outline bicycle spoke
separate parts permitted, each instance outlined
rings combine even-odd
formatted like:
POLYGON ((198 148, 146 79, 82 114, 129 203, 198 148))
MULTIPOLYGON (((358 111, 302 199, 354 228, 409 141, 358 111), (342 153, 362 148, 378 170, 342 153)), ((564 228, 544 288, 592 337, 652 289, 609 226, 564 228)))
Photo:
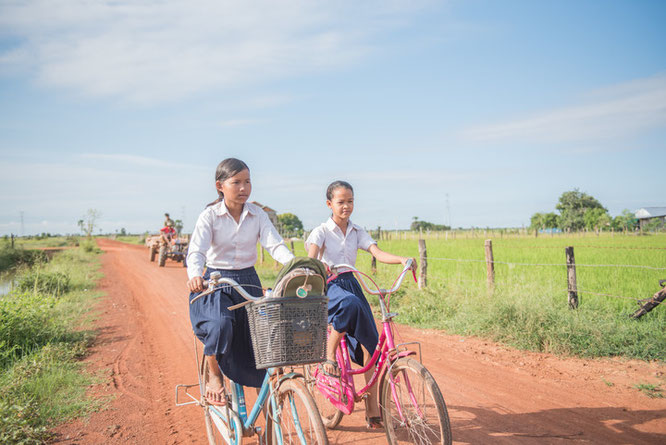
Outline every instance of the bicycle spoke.
POLYGON ((448 416, 443 398, 433 379, 424 367, 414 360, 409 359, 398 361, 393 367, 390 375, 386 376, 381 393, 381 407, 390 444, 412 443, 417 444, 451 444, 451 436, 448 416))
POLYGON ((281 436, 283 444, 305 445, 316 444, 322 445, 327 443, 323 425, 315 404, 303 383, 296 380, 288 380, 281 384, 277 396, 277 407, 273 408, 275 424, 280 426, 280 431, 275 433, 281 436))

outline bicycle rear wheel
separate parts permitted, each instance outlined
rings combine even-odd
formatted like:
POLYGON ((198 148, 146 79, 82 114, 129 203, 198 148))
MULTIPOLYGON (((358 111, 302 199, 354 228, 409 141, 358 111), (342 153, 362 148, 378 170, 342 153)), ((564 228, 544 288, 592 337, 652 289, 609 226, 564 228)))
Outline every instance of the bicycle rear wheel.
POLYGON ((329 400, 317 387, 316 382, 315 371, 318 365, 307 365, 305 367, 306 381, 307 387, 318 409, 324 426, 329 429, 334 429, 341 421, 344 413, 335 407, 329 400))
POLYGON ((384 376, 380 390, 380 405, 386 433, 389 444, 394 445, 411 443, 416 444, 433 444, 450 445, 452 441, 450 423, 444 399, 434 379, 427 369, 416 360, 409 358, 400 358, 384 376), (390 381, 394 383, 393 388, 390 381))
POLYGON ((275 404, 269 402, 271 406, 267 427, 270 445, 281 443, 287 445, 292 444, 305 445, 327 445, 328 441, 323 424, 315 403, 306 386, 301 379, 290 379, 281 383, 275 397, 275 404))
MULTIPOLYGON (((242 425, 239 419, 232 415, 231 411, 226 406, 204 405, 204 411, 206 430, 210 445, 223 445, 230 444, 239 445, 242 441, 242 425), (227 421, 231 418, 231 422, 227 421)), ((201 394, 205 394, 205 389, 209 380, 210 373, 204 357, 201 367, 202 378, 201 381, 201 394)))

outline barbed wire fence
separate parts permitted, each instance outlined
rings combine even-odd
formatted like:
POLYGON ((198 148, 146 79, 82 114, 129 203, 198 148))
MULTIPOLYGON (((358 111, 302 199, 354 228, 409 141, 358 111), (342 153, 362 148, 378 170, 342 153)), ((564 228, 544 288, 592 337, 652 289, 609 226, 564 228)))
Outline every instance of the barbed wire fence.
POLYGON ((425 240, 419 239, 419 252, 420 274, 418 282, 420 290, 427 286, 427 267, 428 261, 443 261, 461 263, 486 263, 486 281, 488 290, 491 294, 495 287, 495 265, 505 265, 511 268, 516 266, 529 267, 547 267, 566 268, 567 276, 567 294, 568 304, 571 309, 577 309, 579 294, 587 294, 622 299, 630 299, 642 305, 641 309, 631 316, 638 318, 663 302, 666 297, 666 280, 658 281, 663 290, 658 291, 652 298, 639 298, 594 291, 580 288, 577 283, 577 268, 611 268, 638 269, 654 271, 666 271, 666 267, 659 267, 646 265, 626 264, 576 264, 573 245, 565 247, 566 263, 533 263, 495 260, 492 245, 492 240, 485 240, 485 259, 454 258, 446 257, 428 257, 425 240))
MULTIPOLYGON (((426 240, 415 236, 410 236, 406 233, 383 232, 379 229, 372 234, 379 240, 417 240, 419 249, 419 273, 418 282, 420 290, 428 286, 428 262, 452 262, 466 264, 472 263, 485 264, 486 268, 486 281, 488 290, 491 294, 495 288, 495 265, 503 265, 510 268, 519 267, 549 267, 566 269, 567 278, 567 287, 565 291, 570 309, 577 309, 579 302, 577 297, 581 294, 585 294, 618 299, 635 301, 638 305, 649 303, 655 307, 663 302, 666 293, 666 288, 664 279, 659 282, 662 289, 651 298, 639 298, 584 288, 578 287, 577 269, 586 268, 633 269, 652 271, 664 271, 666 276, 666 267, 635 264, 580 264, 575 262, 574 246, 515 246, 502 242, 501 249, 565 249, 566 262, 541 262, 503 261, 494 259, 492 240, 485 239, 485 259, 458 258, 427 255, 426 240)), ((666 250, 666 247, 610 246, 586 245, 577 244, 576 248, 595 249, 659 250, 666 250)), ((455 280, 459 282, 479 284, 481 280, 464 279, 459 276, 455 280)), ((371 273, 376 273, 376 259, 371 258, 371 273)), ((429 240, 446 239, 446 237, 430 236, 429 240)), ((472 236, 468 239, 479 239, 479 236, 472 236)), ((409 235, 419 235, 417 232, 409 235)), ((455 239, 454 235, 449 239, 455 239)))

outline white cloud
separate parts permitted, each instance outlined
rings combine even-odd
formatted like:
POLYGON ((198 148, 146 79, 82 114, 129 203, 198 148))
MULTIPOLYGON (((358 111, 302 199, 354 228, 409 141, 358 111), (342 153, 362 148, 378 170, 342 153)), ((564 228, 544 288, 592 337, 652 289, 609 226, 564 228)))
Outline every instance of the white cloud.
POLYGON ((592 92, 587 95, 586 103, 539 113, 532 116, 495 124, 477 126, 466 130, 463 134, 464 139, 475 141, 493 141, 506 140, 539 141, 551 142, 605 140, 634 133, 641 130, 666 126, 666 74, 649 78, 641 79, 592 92))
POLYGON ((371 2, 361 4, 351 1, 325 3, 304 1, 259 1, 181 0, 161 1, 29 0, 20 2, 4 2, 0 4, 0 28, 3 34, 18 42, 15 47, 0 54, 0 70, 7 72, 27 71, 43 85, 71 89, 89 96, 116 97, 130 102, 151 103, 174 100, 213 90, 226 90, 253 83, 320 70, 334 69, 353 63, 374 50, 370 40, 376 34, 401 25, 409 13, 421 7, 410 2, 371 2))

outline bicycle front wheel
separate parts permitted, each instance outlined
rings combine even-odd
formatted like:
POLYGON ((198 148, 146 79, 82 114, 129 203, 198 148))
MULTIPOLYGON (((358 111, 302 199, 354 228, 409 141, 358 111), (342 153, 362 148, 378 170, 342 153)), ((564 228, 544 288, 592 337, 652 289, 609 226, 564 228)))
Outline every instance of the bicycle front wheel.
POLYGON ((380 391, 381 410, 386 433, 389 444, 394 445, 411 443, 416 444, 433 444, 450 445, 452 441, 450 423, 445 403, 441 392, 434 379, 427 369, 416 360, 409 358, 400 358, 390 369, 384 377, 380 391))
POLYGON ((270 428, 269 436, 271 445, 284 444, 294 444, 303 445, 308 444, 327 445, 328 441, 323 424, 315 403, 301 379, 290 379, 281 383, 273 402, 269 402, 271 405, 269 422, 267 422, 267 429, 270 428))

